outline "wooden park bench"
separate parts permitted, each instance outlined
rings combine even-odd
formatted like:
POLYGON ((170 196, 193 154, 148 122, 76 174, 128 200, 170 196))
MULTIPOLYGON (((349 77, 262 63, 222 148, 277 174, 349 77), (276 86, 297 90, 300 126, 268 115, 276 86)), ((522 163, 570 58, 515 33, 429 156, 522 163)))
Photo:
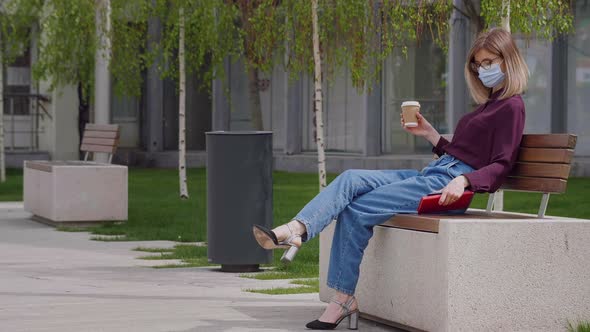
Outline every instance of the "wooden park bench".
MULTIPOLYGON (((500 189, 504 191, 516 191, 542 193, 542 197, 537 215, 538 218, 544 218, 549 200, 550 194, 560 194, 565 193, 568 178, 570 173, 571 163, 577 138, 575 135, 565 134, 525 134, 521 142, 520 149, 516 164, 500 189)), ((414 230, 437 232, 437 223, 431 220, 436 220, 437 216, 415 215, 397 215, 382 225, 386 226, 413 229, 414 230)), ((495 192, 488 196, 486 212, 491 213, 493 207, 495 192)), ((450 139, 450 136, 444 136, 450 139)), ((470 214, 469 210, 466 214, 470 214)))
POLYGON ((127 220, 127 166, 111 165, 112 157, 116 150, 119 140, 119 125, 109 125, 87 124, 84 131, 80 150, 85 153, 83 161, 74 160, 66 161, 24 161, 24 180, 23 193, 25 210, 31 212, 36 220, 53 225, 66 223, 71 224, 86 224, 107 221, 127 220), (103 163, 89 160, 90 155, 96 159, 95 153, 107 153, 109 163, 103 163))
MULTIPOLYGON (((534 135, 523 135, 517 162, 500 190, 533 192, 543 194, 537 215, 492 211, 494 196, 490 195, 486 210, 470 209, 463 215, 419 215, 401 214, 374 228, 374 235, 365 251, 356 295, 363 316, 384 323, 414 331, 555 331, 567 329, 567 320, 588 319, 590 308, 590 220, 545 216, 550 194, 565 193, 576 141, 576 135, 562 134, 534 135)), ((326 302, 332 293, 325 284, 333 229, 329 228, 320 237, 320 298, 326 302)))

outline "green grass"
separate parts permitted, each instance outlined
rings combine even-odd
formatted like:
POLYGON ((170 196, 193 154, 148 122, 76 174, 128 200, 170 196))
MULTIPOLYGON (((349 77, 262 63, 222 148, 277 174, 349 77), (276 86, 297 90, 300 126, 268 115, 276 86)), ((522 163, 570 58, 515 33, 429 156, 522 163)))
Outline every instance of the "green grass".
POLYGON ((23 174, 22 169, 12 169, 8 168, 10 169, 6 169, 6 182, 0 184, 0 201, 22 201, 23 199, 22 189, 23 185, 23 174))
POLYGON ((93 228, 89 227, 84 227, 68 226, 58 225, 56 228, 56 230, 64 232, 91 232, 93 228))
MULTIPOLYGON (((178 194, 178 174, 176 169, 152 169, 130 168, 129 173, 129 221, 122 223, 111 223, 87 229, 99 240, 113 241, 152 240, 168 240, 182 242, 199 242, 206 241, 206 169, 188 169, 188 184, 190 199, 181 201, 178 194), (125 235, 120 239, 112 239, 111 235, 125 235)), ((275 227, 288 221, 318 192, 317 175, 313 173, 309 174, 280 172, 273 172, 273 217, 275 227)), ((318 277, 319 243, 317 238, 307 242, 291 265, 280 264, 281 251, 274 251, 273 270, 245 276, 260 279, 278 279, 313 278, 318 277)), ((590 178, 571 178, 568 182, 567 193, 562 195, 552 195, 547 214, 590 219, 590 205, 585 197, 590 196, 590 178)), ((540 202, 541 194, 508 192, 505 195, 505 210, 530 213, 536 213, 540 202)), ((7 182, 0 185, 0 201, 22 201, 22 170, 9 169, 7 173, 7 182)), ((197 250, 186 252, 185 263, 201 266, 206 263, 206 253, 197 250)), ((472 207, 485 208, 488 195, 476 195, 472 207)), ((187 265, 174 265, 170 267, 186 267, 187 265)), ((334 179, 334 175, 330 175, 328 180, 334 179)))
POLYGON ((576 324, 572 324, 572 322, 568 322, 568 332, 590 332, 590 321, 581 321, 576 324))
POLYGON ((89 239, 96 241, 109 242, 126 242, 130 240, 124 235, 120 235, 110 236, 97 235, 99 236, 94 236, 89 239))
POLYGON ((152 248, 142 247, 138 247, 133 249, 135 251, 145 252, 152 253, 170 253, 175 251, 175 248, 152 248))
POLYGON ((301 285, 300 287, 287 287, 281 288, 259 289, 245 289, 244 291, 255 293, 258 293, 272 295, 297 294, 308 293, 315 293, 319 292, 319 281, 318 277, 313 279, 299 280, 294 280, 290 282, 290 284, 301 285))
POLYGON ((157 266, 153 268, 167 268, 192 267, 213 266, 217 264, 209 264, 207 257, 207 246, 183 245, 177 245, 172 248, 150 248, 140 247, 133 249, 136 251, 160 254, 158 255, 139 256, 139 259, 150 260, 169 260, 174 259, 183 261, 182 263, 176 264, 169 264, 157 266))
POLYGON ((266 280, 287 279, 292 279, 292 274, 291 274, 287 272, 275 271, 273 268, 273 271, 268 271, 256 273, 243 274, 239 277, 261 280, 266 280))

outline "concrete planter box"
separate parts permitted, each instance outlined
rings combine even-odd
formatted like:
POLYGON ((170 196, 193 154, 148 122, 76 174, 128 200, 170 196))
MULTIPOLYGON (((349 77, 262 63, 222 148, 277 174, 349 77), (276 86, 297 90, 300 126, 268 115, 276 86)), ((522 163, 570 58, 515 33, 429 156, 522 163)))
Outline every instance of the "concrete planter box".
POLYGON ((24 209, 33 214, 40 220, 54 224, 71 223, 91 223, 105 221, 111 221, 128 220, 128 171, 126 166, 78 161, 25 161, 23 187, 24 209))
MULTIPOLYGON (((534 215, 510 214, 515 218, 480 219, 476 216, 460 219, 440 219, 437 234, 382 226, 375 227, 374 235, 365 251, 356 295, 362 312, 365 317, 393 325, 411 327, 415 330, 438 331, 566 331, 567 319, 574 323, 581 319, 590 320, 590 220, 555 217, 536 219, 534 215)), ((332 225, 321 234, 320 255, 320 299, 328 302, 332 291, 325 286, 333 229, 332 225)))

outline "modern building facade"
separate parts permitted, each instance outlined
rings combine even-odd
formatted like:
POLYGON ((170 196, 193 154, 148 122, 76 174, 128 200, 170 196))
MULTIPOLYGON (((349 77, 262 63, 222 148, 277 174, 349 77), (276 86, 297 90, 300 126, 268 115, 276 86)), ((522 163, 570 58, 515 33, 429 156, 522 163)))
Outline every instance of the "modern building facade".
MULTIPOLYGON (((424 39, 417 45, 409 46, 406 58, 399 52, 387 59, 379 82, 374 83, 370 92, 359 91, 352 86, 348 73, 340 72, 331 84, 325 84, 324 115, 328 171, 338 172, 348 168, 379 168, 420 167, 432 157, 429 143, 405 133, 399 125, 400 103, 405 100, 419 100, 422 106, 422 112, 441 133, 451 133, 461 116, 475 108, 469 96, 463 74, 465 58, 476 32, 468 18, 456 11, 452 14, 449 50, 446 54, 430 40, 424 39)), ((552 42, 532 37, 528 39, 515 35, 531 72, 528 91, 524 95, 527 113, 525 132, 530 133, 572 133, 578 135, 573 175, 590 176, 590 90, 590 0, 574 1, 575 32, 552 42)), ((139 97, 112 97, 111 122, 121 124, 121 148, 115 160, 123 163, 176 168, 178 140, 178 99, 174 82, 160 79, 155 67, 147 70, 143 95, 139 97)), ((272 130, 276 169, 313 172, 317 168, 312 106, 313 83, 310 77, 302 76, 297 81, 289 81, 288 75, 280 65, 267 75, 261 97, 264 130, 272 130)), ((252 130, 247 76, 242 61, 226 60, 227 79, 214 81, 211 94, 196 89, 200 82, 195 76, 188 80, 187 95, 187 157, 189 166, 205 166, 205 132, 212 130, 252 130)), ((74 93, 66 104, 75 109, 70 114, 76 115, 77 99, 74 93)), ((150 22, 149 33, 157 35, 161 27, 155 22, 150 22)), ((47 147, 51 158, 60 158, 59 149, 47 147)), ((4 102, 5 121, 10 107, 4 102)), ((10 136, 10 125, 5 123, 6 135, 10 136)), ((54 130, 58 136, 67 131, 54 130)), ((9 69, 7 83, 12 82, 9 69)))

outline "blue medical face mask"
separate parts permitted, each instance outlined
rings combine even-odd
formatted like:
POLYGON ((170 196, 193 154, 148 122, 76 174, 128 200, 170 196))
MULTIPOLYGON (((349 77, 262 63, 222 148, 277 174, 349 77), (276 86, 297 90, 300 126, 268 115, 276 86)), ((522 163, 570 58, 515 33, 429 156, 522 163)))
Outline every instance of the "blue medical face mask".
POLYGON ((483 85, 489 88, 493 88, 502 82, 505 78, 505 74, 501 70, 499 62, 491 65, 490 69, 484 69, 483 67, 479 67, 478 71, 479 75, 479 79, 482 81, 483 85))

